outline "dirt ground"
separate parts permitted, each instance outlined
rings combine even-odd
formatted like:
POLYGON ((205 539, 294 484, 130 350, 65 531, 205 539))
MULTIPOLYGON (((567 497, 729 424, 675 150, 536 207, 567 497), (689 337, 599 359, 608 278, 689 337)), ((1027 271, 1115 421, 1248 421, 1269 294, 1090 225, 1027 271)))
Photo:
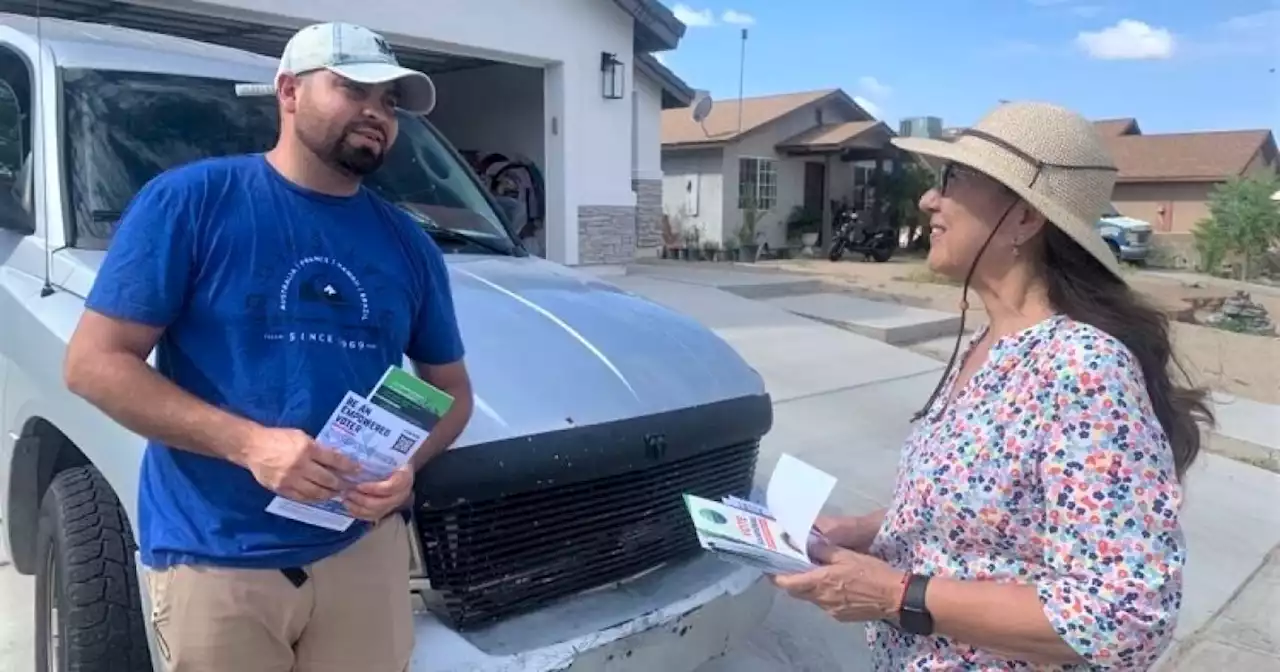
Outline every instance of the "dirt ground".
MULTIPOLYGON (((1215 328, 1172 321, 1171 328, 1175 345, 1175 356, 1194 382, 1212 389, 1267 403, 1280 404, 1280 338, 1233 333, 1215 328)), ((817 274, 827 281, 845 286, 867 297, 958 313, 960 284, 951 284, 928 272, 922 259, 907 257, 880 263, 857 261, 831 262, 813 259, 761 262, 759 266, 773 266, 781 270, 817 274)), ((1187 308, 1191 299, 1232 296, 1238 288, 1249 291, 1252 299, 1265 307, 1274 322, 1280 322, 1280 289, 1239 283, 1195 274, 1126 269, 1130 284, 1172 314, 1187 308)), ((971 293, 967 322, 974 325, 985 322, 980 301, 971 293)))

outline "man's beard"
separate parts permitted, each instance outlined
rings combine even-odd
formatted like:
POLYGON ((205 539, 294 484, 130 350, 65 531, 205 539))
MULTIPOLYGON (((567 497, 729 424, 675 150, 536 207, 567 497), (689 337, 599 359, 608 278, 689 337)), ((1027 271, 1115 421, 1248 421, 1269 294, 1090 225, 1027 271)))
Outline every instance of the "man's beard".
POLYGON ((385 158, 386 151, 378 151, 368 147, 351 145, 348 138, 358 125, 345 126, 333 139, 324 138, 322 133, 312 133, 303 125, 299 125, 298 136, 302 143, 320 159, 334 168, 352 176, 363 177, 375 172, 382 164, 385 158))

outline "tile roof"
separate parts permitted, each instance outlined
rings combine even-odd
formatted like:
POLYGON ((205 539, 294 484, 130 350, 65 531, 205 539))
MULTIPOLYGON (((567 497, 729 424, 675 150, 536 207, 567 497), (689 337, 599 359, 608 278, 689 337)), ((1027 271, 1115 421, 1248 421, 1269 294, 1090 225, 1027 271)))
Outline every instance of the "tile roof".
POLYGON ((842 94, 838 88, 814 91, 748 98, 742 100, 742 123, 741 134, 738 129, 738 112, 739 104, 737 99, 716 101, 711 112, 702 124, 693 120, 691 108, 664 110, 662 114, 662 144, 666 147, 685 145, 725 143, 816 101, 842 94))
POLYGON ((778 143, 778 147, 815 149, 838 148, 855 139, 874 128, 882 127, 892 136, 892 131, 881 121, 853 121, 849 122, 827 124, 813 127, 778 143))
POLYGON ((1103 137, 1110 137, 1134 134, 1142 134, 1135 118, 1118 118, 1112 119, 1097 120, 1093 122, 1095 128, 1103 137))
MULTIPOLYGON (((1242 175, 1261 151, 1274 166, 1278 157, 1276 142, 1272 132, 1266 129, 1155 134, 1143 134, 1134 118, 1094 120, 1094 126, 1109 150, 1119 171, 1118 182, 1215 182, 1242 175)), ((945 129, 944 136, 951 134, 952 129, 945 129)))
POLYGON ((1125 135, 1103 138, 1119 170, 1118 180, 1122 182, 1205 181, 1217 181, 1243 174, 1258 153, 1268 148, 1274 158, 1276 149, 1274 138, 1269 130, 1230 131, 1143 135, 1125 135))

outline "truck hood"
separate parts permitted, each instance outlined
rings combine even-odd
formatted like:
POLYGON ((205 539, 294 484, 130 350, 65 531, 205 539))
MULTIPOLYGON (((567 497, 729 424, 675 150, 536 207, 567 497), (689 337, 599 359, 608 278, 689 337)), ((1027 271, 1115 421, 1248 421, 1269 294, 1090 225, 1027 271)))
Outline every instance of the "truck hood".
POLYGON ((1101 223, 1114 226, 1123 230, 1139 232, 1152 230, 1151 224, 1142 220, 1125 216, 1119 216, 1117 217, 1109 217, 1100 219, 1101 223))
MULTIPOLYGON (((764 393, 763 380, 728 343, 691 318, 626 291, 589 274, 534 257, 519 258, 482 255, 446 254, 446 258, 477 403, 473 419, 456 445, 463 446, 647 415, 764 393)), ((53 278, 64 290, 86 297, 106 253, 82 250, 63 250, 54 255, 53 278)))

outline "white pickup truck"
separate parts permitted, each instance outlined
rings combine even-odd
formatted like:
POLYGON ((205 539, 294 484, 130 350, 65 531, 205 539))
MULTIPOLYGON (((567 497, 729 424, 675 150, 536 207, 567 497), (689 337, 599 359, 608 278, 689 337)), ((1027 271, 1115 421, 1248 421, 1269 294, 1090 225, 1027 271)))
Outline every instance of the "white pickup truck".
POLYGON ((1150 253, 1153 228, 1148 222, 1121 214, 1112 204, 1098 221, 1096 227, 1118 260, 1142 264, 1146 262, 1150 253))
MULTIPOLYGON (((776 593, 760 574, 702 554, 680 496, 746 495, 753 484, 760 438, 772 427, 772 407, 761 378, 729 345, 693 320, 568 268, 527 255, 510 233, 520 212, 484 191, 453 148, 424 118, 404 116, 398 144, 407 143, 369 183, 399 205, 453 229, 432 230, 447 257, 476 392, 476 414, 457 445, 418 474, 412 554, 415 570, 404 588, 420 597, 412 672, 584 670, 689 671, 718 656, 765 618, 776 593)), ((205 156, 266 150, 278 131, 274 99, 237 96, 236 83, 270 83, 276 63, 259 55, 167 36, 90 24, 0 14, 0 525, 0 546, 20 572, 36 576, 36 669, 42 672, 140 672, 152 669, 147 595, 139 588, 135 542, 137 480, 145 442, 69 392, 62 382, 62 358, 121 212, 140 186, 163 169, 205 156)), ((246 320, 259 307, 247 301, 246 320)))

